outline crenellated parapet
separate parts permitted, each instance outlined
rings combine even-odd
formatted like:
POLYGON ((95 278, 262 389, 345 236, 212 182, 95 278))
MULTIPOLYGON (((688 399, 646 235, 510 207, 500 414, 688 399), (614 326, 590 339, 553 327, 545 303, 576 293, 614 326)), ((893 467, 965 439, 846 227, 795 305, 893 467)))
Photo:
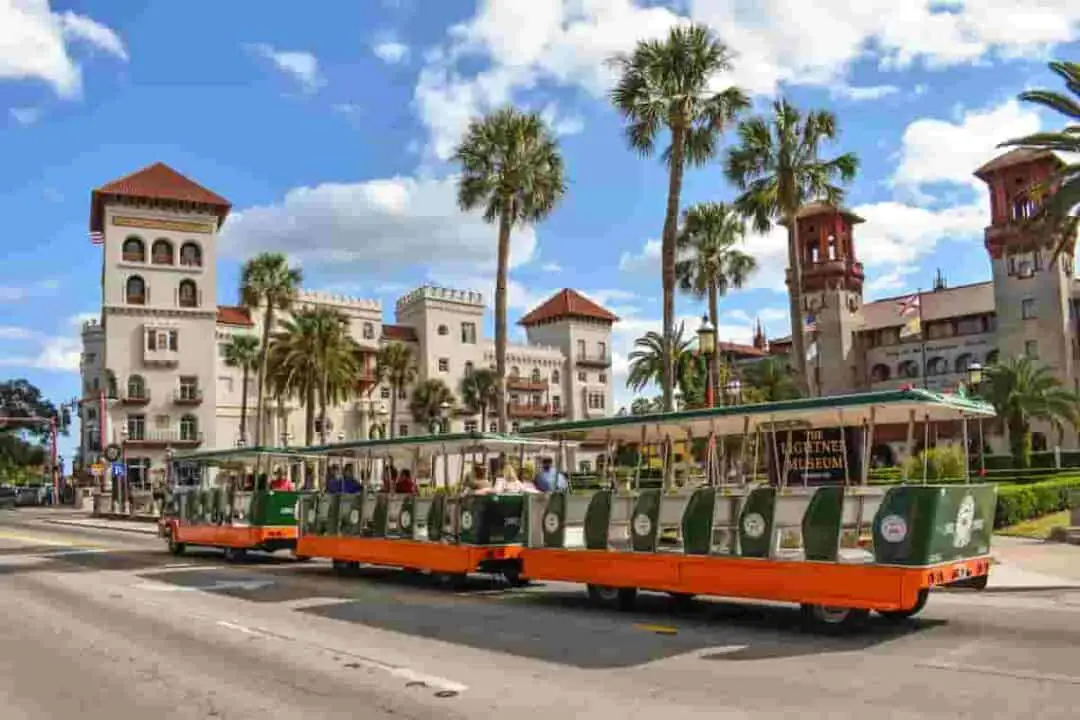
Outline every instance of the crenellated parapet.
POLYGON ((425 301, 439 301, 480 307, 484 307, 483 295, 477 291, 455 289, 432 286, 422 286, 399 298, 396 303, 396 311, 400 313, 417 303, 425 301))

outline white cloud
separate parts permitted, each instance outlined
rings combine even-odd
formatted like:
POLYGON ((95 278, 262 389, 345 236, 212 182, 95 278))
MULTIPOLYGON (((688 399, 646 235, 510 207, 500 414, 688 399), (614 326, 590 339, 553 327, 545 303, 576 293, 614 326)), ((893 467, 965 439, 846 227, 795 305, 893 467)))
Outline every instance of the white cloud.
POLYGON ((549 273, 554 273, 561 272, 563 269, 561 265, 557 262, 546 262, 541 267, 541 271, 549 273))
POLYGON ((661 255, 662 243, 660 239, 651 239, 646 241, 641 250, 637 253, 629 252, 623 252, 620 257, 619 264, 619 270, 625 272, 635 272, 657 267, 661 255))
POLYGON ((10 286, 0 286, 0 303, 13 302, 19 302, 34 297, 46 296, 54 293, 59 287, 59 282, 54 279, 47 279, 27 286, 18 287, 10 286))
POLYGON ((853 101, 875 100, 899 93, 899 88, 894 85, 860 86, 837 85, 830 88, 830 95, 835 98, 841 98, 853 101))
MULTIPOLYGON (((496 251, 496 229, 478 214, 462 212, 457 206, 455 176, 441 179, 398 177, 349 183, 331 183, 290 189, 278 204, 248 208, 230 217, 223 231, 222 248, 235 257, 246 257, 258 251, 277 250, 288 252, 302 262, 316 265, 331 273, 337 272, 383 279, 397 270, 419 267, 439 267, 443 273, 480 274, 494 271, 496 251)), ((533 227, 515 227, 511 244, 511 268, 533 260, 538 240, 533 227)))
POLYGON ((562 114, 556 103, 549 103, 541 112, 541 116, 544 121, 557 136, 565 136, 577 134, 584 130, 584 120, 579 116, 562 114))
POLYGON ((871 301, 894 294, 910 286, 909 279, 917 270, 917 266, 899 266, 868 279, 864 285, 864 295, 867 301, 871 301))
POLYGON ((386 40, 377 43, 373 46, 372 51, 379 59, 388 64, 397 64, 406 61, 409 55, 409 47, 399 42, 391 40, 386 40))
POLYGON ((78 97, 82 87, 81 69, 69 54, 68 41, 80 41, 124 61, 129 58, 123 43, 114 31, 88 17, 68 11, 62 14, 52 12, 49 0, 0 0, 0 80, 40 80, 50 84, 59 96, 66 98, 78 97))
POLYGON ((300 51, 280 51, 267 44, 259 43, 246 46, 249 51, 258 56, 270 61, 278 70, 288 75, 300 84, 301 88, 307 92, 314 92, 324 85, 325 81, 320 72, 318 60, 312 53, 300 51))
POLYGON ((13 120, 19 124, 24 126, 28 126, 36 123, 41 116, 41 109, 33 107, 10 108, 9 113, 13 120))
POLYGON ((0 340, 22 340, 29 339, 35 336, 35 333, 29 329, 17 326, 0 326, 0 340))

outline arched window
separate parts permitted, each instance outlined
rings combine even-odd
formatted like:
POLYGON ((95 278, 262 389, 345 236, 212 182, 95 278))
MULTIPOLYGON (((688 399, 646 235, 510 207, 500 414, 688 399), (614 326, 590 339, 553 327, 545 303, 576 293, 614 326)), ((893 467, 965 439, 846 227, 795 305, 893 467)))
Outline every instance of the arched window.
POLYGON ((126 262, 145 262, 146 258, 145 251, 145 245, 141 238, 134 236, 130 236, 124 242, 122 246, 122 260, 126 262))
POLYGON ((553 370, 551 376, 551 381, 554 383, 560 383, 560 374, 558 370, 553 370))
POLYGON ((890 380, 891 373, 890 369, 886 364, 878 364, 874 365, 871 371, 871 378, 872 382, 884 382, 890 380))
POLYGON ((467 361, 464 365, 464 373, 466 377, 471 376, 474 371, 474 365, 471 361, 467 361))
POLYGON ((180 421, 180 439, 187 441, 194 441, 198 439, 198 422, 196 417, 192 415, 184 415, 180 421))
POLYGON ((362 335, 363 339, 374 339, 374 328, 372 323, 364 323, 362 330, 362 335))
POLYGON ((534 368, 532 372, 531 378, 532 382, 537 383, 541 382, 542 379, 540 370, 538 368, 534 368))
POLYGON ((196 242, 188 241, 181 246, 180 253, 180 263, 182 266, 195 267, 202 267, 202 257, 201 248, 196 242))
POLYGON ((179 282, 178 293, 178 302, 180 307, 193 308, 198 306, 198 293, 196 283, 189 279, 185 279, 179 282))
POLYGON ((174 261, 173 246, 171 242, 165 239, 158 239, 154 241, 151 250, 151 263, 157 265, 173 265, 174 261))
POLYGON ((512 366, 510 369, 509 376, 515 378, 520 377, 520 372, 518 366, 512 366))
POLYGON ((141 305, 146 305, 146 286, 142 276, 134 275, 127 278, 125 289, 125 300, 126 304, 141 305))
POLYGON ((898 375, 903 378, 915 378, 919 376, 919 368, 917 363, 912 360, 907 360, 900 363, 898 367, 898 375))
POLYGON ((985 365, 994 365, 998 363, 999 357, 999 351, 995 349, 990 351, 986 356, 985 365))
POLYGON ((969 353, 964 353, 956 358, 954 366, 954 372, 966 374, 968 371, 969 366, 973 364, 973 356, 969 353))
POLYGON ((941 375, 949 373, 949 365, 945 358, 938 356, 930 358, 927 362, 926 374, 929 376, 941 375))
POLYGON ((146 397, 145 379, 140 375, 130 375, 127 386, 127 397, 134 399, 141 399, 146 397))

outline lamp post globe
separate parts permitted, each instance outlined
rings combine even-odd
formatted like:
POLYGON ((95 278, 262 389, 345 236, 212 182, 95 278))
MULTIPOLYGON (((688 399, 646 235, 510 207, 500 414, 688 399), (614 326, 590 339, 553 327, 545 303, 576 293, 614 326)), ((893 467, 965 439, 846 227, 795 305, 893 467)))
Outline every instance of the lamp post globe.
POLYGON ((977 362, 972 362, 967 369, 967 378, 969 386, 973 389, 977 389, 981 384, 983 380, 983 368, 981 364, 977 362))

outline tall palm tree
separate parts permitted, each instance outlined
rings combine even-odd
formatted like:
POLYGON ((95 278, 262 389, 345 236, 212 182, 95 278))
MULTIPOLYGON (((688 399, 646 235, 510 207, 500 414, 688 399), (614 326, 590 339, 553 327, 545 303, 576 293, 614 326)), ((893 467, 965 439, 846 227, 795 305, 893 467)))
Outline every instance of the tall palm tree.
POLYGON ((254 442, 257 447, 262 441, 262 430, 264 422, 264 400, 270 336, 273 329, 276 312, 290 309, 302 279, 302 270, 289 266, 287 257, 281 253, 261 253, 245 263, 241 273, 240 294, 242 303, 249 308, 263 309, 261 353, 257 378, 257 404, 254 442))
POLYGON ((1030 466, 1031 444, 1031 422, 1039 420, 1048 422, 1060 430, 1066 424, 1076 426, 1078 422, 1078 404, 1080 400, 1076 394, 1065 388, 1048 367, 1034 363, 1029 357, 1022 356, 986 368, 988 380, 980 390, 980 394, 992 405, 1007 427, 1011 454, 1017 467, 1025 468, 1030 466))
POLYGON ((774 102, 772 116, 768 118, 758 116, 740 123, 738 131, 739 143, 729 151, 725 164, 726 175, 742 192, 735 202, 736 208, 752 221, 754 229, 762 233, 769 231, 776 220, 787 229, 790 310, 794 366, 799 387, 805 392, 810 386, 807 375, 802 299, 802 260, 799 252, 796 217, 803 205, 812 201, 822 201, 839 207, 845 192, 834 181, 850 182, 858 170, 858 158, 852 153, 846 153, 829 160, 820 160, 820 145, 837 137, 838 129, 835 115, 827 111, 811 111, 805 115, 783 98, 774 102))
POLYGON ((248 389, 250 373, 258 369, 261 355, 258 337, 253 335, 239 334, 231 337, 224 347, 224 361, 227 367, 240 369, 242 373, 241 412, 239 427, 239 436, 243 442, 247 443, 247 436, 246 432, 248 405, 248 389))
POLYGON ((316 404, 321 381, 319 358, 315 350, 319 341, 319 318, 312 309, 301 309, 290 318, 280 321, 278 330, 271 338, 267 364, 267 386, 272 395, 279 398, 295 398, 305 407, 305 445, 311 445, 314 441, 316 404))
MULTIPOLYGON (((661 383, 665 356, 665 343, 662 335, 654 331, 648 331, 645 335, 635 340, 634 348, 629 354, 629 371, 626 386, 638 393, 651 383, 661 383)), ((687 400, 693 403, 700 385, 701 369, 698 358, 692 349, 693 341, 684 337, 685 328, 682 323, 675 330, 672 346, 674 348, 676 384, 687 400)))
POLYGON ((415 387, 410 400, 410 411, 415 421, 423 426, 429 427, 436 422, 446 422, 444 405, 451 407, 454 403, 454 396, 449 387, 441 380, 436 378, 426 380, 415 387))
MULTIPOLYGON (((1080 161, 1067 162, 1055 173, 1035 188, 1036 193, 1047 196, 1032 221, 1036 230, 1044 233, 1048 230, 1055 238, 1054 259, 1065 250, 1071 255, 1075 245, 1078 220, 1075 212, 1080 204, 1080 161)), ((1045 90, 1027 90, 1018 96, 1020 100, 1037 104, 1055 111, 1074 121, 1080 121, 1080 63, 1057 61, 1049 63, 1049 69, 1064 80, 1068 93, 1045 90)), ((1080 124, 1071 124, 1056 132, 1043 132, 1007 141, 1001 146, 1013 146, 1073 153, 1080 158, 1080 124)))
POLYGON ((396 437, 396 423, 398 400, 401 389, 414 382, 418 372, 411 350, 402 343, 389 343, 379 349, 377 357, 377 366, 376 373, 380 383, 385 382, 391 386, 390 438, 396 437))
POLYGON ((507 310, 507 285, 511 232, 514 225, 541 221, 551 213, 565 192, 564 165, 555 139, 538 114, 520 112, 512 108, 506 108, 471 122, 453 157, 463 166, 458 187, 458 204, 466 211, 482 208, 485 221, 498 224, 497 265, 495 300, 495 343, 499 430, 504 433, 507 428, 506 382, 507 310))
POLYGON ((320 442, 324 444, 328 443, 328 432, 327 411, 328 405, 337 405, 346 400, 355 393, 362 366, 361 348, 349 332, 349 318, 335 308, 317 307, 312 310, 315 326, 315 345, 311 348, 315 355, 319 376, 319 384, 317 391, 319 406, 319 426, 320 442))
POLYGON ((742 371, 742 377, 745 382, 745 386, 742 391, 744 400, 755 402, 772 402, 800 398, 800 390, 786 358, 780 357, 767 357, 747 366, 742 371))
MULTIPOLYGON (((700 299, 708 298, 709 318, 714 328, 719 326, 718 300, 732 288, 740 289, 757 266, 754 258, 735 247, 743 240, 745 228, 742 218, 725 203, 702 203, 686 209, 676 244, 678 253, 683 258, 676 263, 676 273, 680 289, 700 299)), ((720 397, 721 379, 721 357, 715 348, 711 348, 711 359, 714 397, 720 397)))
MULTIPOLYGON (((645 157, 654 154, 658 135, 664 127, 669 131, 671 142, 661 156, 669 168, 668 194, 662 235, 661 264, 663 295, 663 340, 672 340, 675 328, 674 296, 676 281, 676 237, 685 165, 698 166, 706 164, 716 155, 719 135, 750 103, 744 91, 734 87, 718 92, 711 91, 716 74, 731 69, 731 52, 705 25, 681 25, 673 28, 665 40, 639 41, 632 53, 615 56, 613 63, 622 75, 611 93, 611 101, 626 121, 626 138, 631 147, 645 157)), ((675 356, 669 352, 663 356, 661 383, 665 410, 672 410, 675 356)))
POLYGON ((482 432, 488 432, 487 414, 490 407, 498 401, 497 378, 495 372, 485 368, 481 368, 470 373, 463 378, 460 384, 460 392, 463 406, 471 413, 480 415, 480 427, 482 432))

